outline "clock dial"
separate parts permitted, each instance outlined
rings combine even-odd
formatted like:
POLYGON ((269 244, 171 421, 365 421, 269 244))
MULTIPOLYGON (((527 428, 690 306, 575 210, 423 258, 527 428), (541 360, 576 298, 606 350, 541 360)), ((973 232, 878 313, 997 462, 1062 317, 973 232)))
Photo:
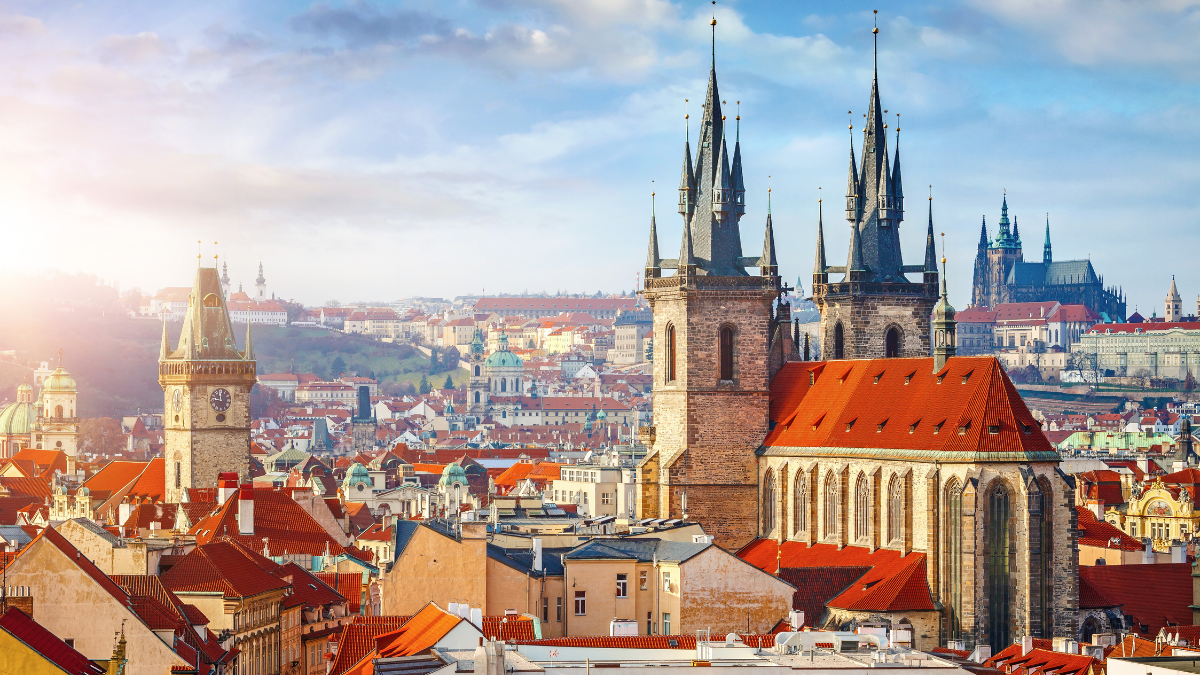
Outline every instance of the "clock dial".
POLYGON ((172 397, 173 407, 176 412, 180 412, 182 405, 182 390, 179 388, 175 388, 172 397))
POLYGON ((229 409, 232 400, 229 392, 223 388, 218 388, 213 391, 210 396, 210 404, 213 409, 219 412, 223 412, 229 409))

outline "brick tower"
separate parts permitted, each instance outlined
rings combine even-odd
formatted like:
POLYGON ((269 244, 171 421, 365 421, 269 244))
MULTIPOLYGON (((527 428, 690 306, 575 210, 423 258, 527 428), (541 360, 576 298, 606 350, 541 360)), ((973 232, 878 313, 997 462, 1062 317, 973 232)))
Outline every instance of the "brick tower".
POLYGON ((772 310, 781 292, 769 208, 761 257, 742 257, 739 222, 745 211, 740 145, 736 137, 731 160, 726 137, 713 59, 695 163, 691 161, 690 143, 686 141, 678 207, 685 223, 678 259, 660 259, 653 217, 643 292, 653 311, 654 339, 653 379, 655 424, 640 431, 649 452, 638 468, 638 517, 643 518, 687 518, 699 521, 721 546, 737 548, 753 539, 758 529, 756 452, 768 431, 768 387, 772 374, 793 354, 787 305, 772 310), (675 276, 662 277, 663 269, 676 269, 675 276), (747 274, 746 267, 759 267, 758 276, 747 274))
POLYGON ((217 268, 200 267, 197 272, 177 347, 172 351, 164 322, 159 362, 159 381, 164 391, 165 463, 166 499, 168 503, 179 503, 186 488, 215 486, 218 473, 235 472, 244 479, 249 480, 250 454, 250 391, 256 381, 256 368, 250 327, 247 323, 244 351, 238 351, 217 268))
POLYGON ((924 265, 903 265, 899 229, 904 213, 898 126, 894 159, 889 167, 884 110, 880 104, 877 68, 865 125, 861 169, 856 168, 852 134, 845 216, 851 227, 851 240, 846 266, 826 266, 823 237, 818 237, 817 264, 814 270, 813 298, 821 313, 822 355, 828 359, 850 359, 927 356, 930 352, 929 318, 938 298, 938 277, 931 222, 927 237, 924 265), (922 282, 911 282, 906 274, 922 274, 922 282), (830 283, 829 274, 844 274, 842 281, 830 283))

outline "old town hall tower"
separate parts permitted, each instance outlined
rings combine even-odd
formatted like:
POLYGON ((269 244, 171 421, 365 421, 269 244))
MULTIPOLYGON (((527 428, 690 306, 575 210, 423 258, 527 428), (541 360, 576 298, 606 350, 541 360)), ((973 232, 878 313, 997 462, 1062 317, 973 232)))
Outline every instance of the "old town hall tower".
POLYGON ((700 521, 721 546, 737 548, 753 539, 757 530, 757 474, 755 453, 768 432, 768 385, 773 374, 794 351, 788 328, 790 318, 786 303, 774 308, 782 290, 768 208, 762 256, 743 257, 739 221, 746 211, 740 147, 736 135, 731 156, 713 60, 694 164, 686 140, 678 207, 684 223, 678 259, 661 259, 653 217, 646 264, 644 295, 652 307, 655 350, 653 378, 655 426, 643 428, 642 439, 649 451, 639 468, 638 517, 643 518, 688 518, 700 521), (758 268, 759 275, 748 275, 746 268, 758 268), (674 276, 663 276, 663 270, 675 270, 674 276))
POLYGON ((166 500, 169 504, 181 502, 186 488, 215 486, 219 472, 237 472, 244 480, 249 478, 250 452, 250 392, 256 381, 256 365, 249 323, 243 351, 238 349, 217 269, 201 267, 197 271, 178 343, 172 351, 164 322, 159 361, 159 381, 164 391, 165 462, 166 500))

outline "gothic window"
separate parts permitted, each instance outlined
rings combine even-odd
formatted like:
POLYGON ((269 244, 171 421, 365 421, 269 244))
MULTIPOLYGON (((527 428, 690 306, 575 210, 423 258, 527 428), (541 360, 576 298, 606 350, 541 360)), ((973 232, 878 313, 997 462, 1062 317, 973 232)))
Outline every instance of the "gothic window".
POLYGON ((886 332, 885 349, 885 354, 887 358, 895 358, 899 356, 899 331, 895 328, 891 328, 886 332))
POLYGON ((834 333, 834 350, 833 359, 841 359, 845 358, 844 353, 844 329, 842 324, 839 322, 835 324, 834 333))
POLYGON ((868 480, 864 474, 860 473, 856 482, 855 495, 855 539, 865 539, 870 535, 871 501, 868 480))
POLYGON ((899 476, 893 476, 889 484, 888 501, 888 538, 890 542, 895 542, 901 539, 903 535, 902 528, 902 511, 901 480, 899 476))
POLYGON ((838 515, 839 490, 835 476, 832 471, 826 474, 824 488, 823 528, 822 535, 825 537, 829 537, 837 533, 838 515))
POLYGON ((794 494, 795 534, 799 534, 808 530, 808 525, 809 486, 807 477, 803 470, 799 470, 795 476, 794 494))
POLYGON ((672 325, 667 325, 666 336, 667 357, 665 366, 666 370, 666 381, 671 382, 676 381, 676 338, 675 327, 672 325))
POLYGON ((220 307, 220 298, 215 294, 210 293, 204 297, 203 305, 207 308, 215 308, 220 307))
POLYGON ((962 601, 962 537, 963 497, 961 488, 956 482, 952 482, 947 491, 946 528, 946 582, 948 602, 947 609, 948 634, 951 639, 959 639, 962 634, 961 623, 962 601))
POLYGON ((175 463, 175 488, 180 490, 181 486, 181 462, 177 461, 175 463))
POLYGON ((775 526, 776 508, 774 472, 768 471, 763 489, 763 534, 769 536, 775 526))
POLYGON ((729 381, 733 380, 734 364, 734 332, 732 327, 728 326, 722 326, 719 332, 719 379, 729 381))
POLYGON ((1042 637, 1047 638, 1053 637, 1053 602, 1054 594, 1052 569, 1054 553, 1053 538, 1053 494, 1051 486, 1043 480, 1038 482, 1042 492, 1042 509, 1041 536, 1042 564, 1040 572, 1042 591, 1042 637))
POLYGON ((990 492, 987 528, 987 538, 988 544, 987 565, 988 626, 990 644, 1003 648, 1010 644, 1011 599, 1010 594, 1011 563, 1009 522, 1010 514, 1010 495, 1005 485, 998 485, 990 492))

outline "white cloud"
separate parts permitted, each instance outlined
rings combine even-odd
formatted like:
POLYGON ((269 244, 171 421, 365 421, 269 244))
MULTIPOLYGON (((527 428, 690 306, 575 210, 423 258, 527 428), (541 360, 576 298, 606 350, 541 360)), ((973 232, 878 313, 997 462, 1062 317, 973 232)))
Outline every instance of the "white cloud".
POLYGON ((106 61, 134 64, 139 64, 157 60, 175 53, 175 47, 153 32, 142 32, 135 35, 109 35, 100 41, 99 50, 102 59, 106 61))

